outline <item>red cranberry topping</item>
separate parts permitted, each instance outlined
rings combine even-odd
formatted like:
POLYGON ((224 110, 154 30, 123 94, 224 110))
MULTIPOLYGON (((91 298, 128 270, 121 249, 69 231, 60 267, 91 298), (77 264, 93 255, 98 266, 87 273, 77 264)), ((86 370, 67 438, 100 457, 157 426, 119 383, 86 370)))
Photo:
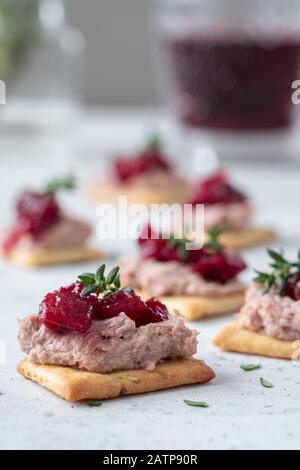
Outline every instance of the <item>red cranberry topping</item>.
POLYGON ((4 255, 9 255, 9 254, 14 248, 18 243, 22 237, 26 232, 20 220, 19 223, 14 226, 9 232, 5 238, 2 244, 2 248, 4 253, 4 255))
POLYGON ((37 237, 55 223, 58 219, 60 215, 60 209, 58 203, 53 195, 47 195, 31 192, 24 192, 17 202, 17 210, 18 218, 27 224, 27 232, 36 237, 37 237))
POLYGON ((151 300, 145 303, 141 299, 134 291, 118 291, 99 301, 99 308, 97 312, 94 316, 95 321, 114 317, 123 312, 124 313, 135 322, 137 327, 151 323, 156 323, 168 319, 168 312, 165 306, 158 301, 151 300))
POLYGON ((37 324, 43 324, 49 329, 61 334, 71 332, 85 333, 90 327, 93 321, 108 319, 117 316, 123 312, 136 323, 137 327, 151 323, 156 323, 168 320, 169 316, 167 308, 157 299, 151 299, 144 303, 134 291, 119 290, 103 299, 98 298, 94 293, 84 298, 80 296, 84 286, 81 282, 77 282, 69 286, 62 288, 55 292, 47 294, 40 306, 39 313, 37 319, 37 324))
POLYGON ((178 255, 176 247, 170 245, 167 240, 158 237, 157 233, 153 229, 149 224, 144 230, 138 240, 138 244, 140 249, 141 255, 143 259, 155 258, 157 260, 163 262, 170 261, 174 261, 178 260, 178 255))
POLYGON ((33 237, 37 238, 54 224, 60 218, 60 209, 54 196, 41 194, 32 192, 24 192, 19 198, 16 205, 17 215, 17 221, 5 240, 4 239, 3 248, 5 253, 8 254, 16 245, 24 235, 28 234, 33 237))
POLYGON ((223 284, 237 277, 237 275, 246 269, 246 264, 238 253, 231 251, 213 250, 206 247, 196 250, 187 250, 181 251, 180 246, 175 246, 170 240, 159 238, 151 226, 148 225, 143 232, 138 242, 142 259, 149 259, 153 258, 161 262, 178 261, 190 265, 193 271, 201 275, 205 280, 218 282, 223 284))
POLYGON ((81 299, 79 295, 73 292, 60 291, 47 294, 40 306, 39 313, 37 317, 37 324, 43 324, 48 328, 58 333, 64 333, 72 331, 83 333, 87 331, 90 327, 92 322, 93 305, 86 299, 81 299))
POLYGON ((156 298, 152 298, 147 301, 146 302, 147 307, 156 312, 157 316, 158 314, 160 318, 160 321, 165 321, 169 319, 169 313, 167 308, 160 300, 156 298))
POLYGON ((116 177, 119 182, 123 183, 138 175, 142 174, 147 173, 154 170, 161 169, 159 170, 169 171, 170 169, 169 163, 165 160, 161 154, 153 151, 148 150, 141 153, 131 158, 117 158, 114 162, 113 170, 116 177))
POLYGON ((138 240, 138 244, 140 251, 141 257, 144 259, 149 259, 153 258, 160 262, 177 261, 183 261, 186 263, 198 262, 203 253, 203 248, 198 250, 186 250, 182 253, 179 246, 174 245, 174 243, 170 241, 172 240, 160 238, 155 230, 149 225, 147 225, 138 240))
POLYGON ((198 262, 192 265, 193 271, 201 275, 205 280, 217 282, 221 284, 225 284, 231 280, 236 278, 238 274, 239 274, 246 269, 246 264, 238 253, 232 252, 216 252, 204 251, 202 256, 198 262))
POLYGON ((194 195, 189 202, 194 205, 199 204, 204 204, 208 205, 220 203, 228 204, 242 202, 246 201, 246 196, 231 185, 229 184, 228 179, 226 173, 222 171, 218 171, 195 186, 194 191, 194 195))
POLYGON ((291 276, 287 283, 282 295, 285 296, 287 296, 296 301, 300 300, 300 282, 295 283, 295 277, 293 276, 291 276))

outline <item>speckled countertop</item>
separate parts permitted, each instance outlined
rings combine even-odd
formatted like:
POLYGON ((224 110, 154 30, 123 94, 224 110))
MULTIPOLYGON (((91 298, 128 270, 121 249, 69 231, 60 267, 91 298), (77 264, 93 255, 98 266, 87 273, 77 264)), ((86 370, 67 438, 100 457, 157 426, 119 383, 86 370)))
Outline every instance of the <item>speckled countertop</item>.
MULTIPOLYGON (((0 340, 5 346, 5 364, 0 365, 0 449, 253 449, 299 449, 300 421, 300 364, 285 361, 252 358, 222 353, 213 347, 211 340, 217 331, 231 319, 227 317, 195 323, 194 327, 200 331, 198 357, 203 359, 216 371, 217 379, 209 385, 190 387, 109 401, 99 408, 70 404, 18 376, 15 371, 17 361, 21 358, 16 338, 18 318, 34 312, 44 293, 61 285, 71 282, 78 272, 93 269, 95 265, 63 267, 34 271, 17 269, 0 263, 0 287, 1 297, 0 320, 0 340), (242 362, 261 362, 263 370, 246 373, 239 368, 242 362), (183 403, 184 399, 207 401, 211 406, 207 409, 189 408, 183 403), (264 389, 258 381, 262 375, 274 384, 274 389, 264 389)), ((41 177, 71 168, 79 170, 84 178, 97 166, 96 151, 83 145, 88 141, 96 147, 103 137, 107 149, 113 142, 115 125, 128 137, 126 126, 130 126, 131 137, 141 120, 139 115, 133 115, 125 125, 113 115, 99 114, 81 136, 82 147, 76 143, 58 148, 41 142, 34 146, 31 141, 7 142, 0 154, 0 226, 5 225, 9 219, 9 206, 17 190, 34 180, 38 183, 41 177), (60 151, 66 156, 62 161, 60 151)), ((282 228, 281 245, 285 246, 289 254, 294 254, 300 243, 299 202, 300 198, 299 167, 271 166, 263 165, 259 167, 234 164, 233 174, 252 195, 259 209, 259 218, 282 228)), ((68 196, 64 203, 95 223, 94 211, 86 206, 78 193, 76 203, 68 196)), ((251 266, 262 268, 267 264, 264 248, 247 252, 246 256, 251 266)), ((125 244, 115 246, 118 253, 132 249, 125 244)), ((107 250, 113 254, 115 244, 105 242, 107 250)), ((250 280, 251 272, 245 276, 250 280)))

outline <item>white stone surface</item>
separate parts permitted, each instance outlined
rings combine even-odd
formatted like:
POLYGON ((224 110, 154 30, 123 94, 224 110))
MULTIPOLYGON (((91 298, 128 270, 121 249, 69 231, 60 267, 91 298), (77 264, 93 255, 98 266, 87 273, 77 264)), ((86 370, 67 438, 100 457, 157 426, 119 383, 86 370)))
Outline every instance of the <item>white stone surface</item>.
MULTIPOLYGON (((0 366, 0 449, 248 449, 299 449, 300 421, 300 365, 290 362, 221 353, 213 347, 211 340, 218 330, 233 318, 229 317, 195 323, 193 326, 201 332, 198 355, 214 368, 218 378, 209 385, 190 387, 109 401, 99 408, 90 408, 84 405, 73 405, 62 400, 36 385, 18 376, 15 371, 17 361, 22 358, 17 341, 17 318, 33 313, 46 292, 59 286, 71 282, 77 273, 95 268, 96 265, 63 267, 33 271, 19 269, 0 263, 1 306, 0 311, 0 341, 4 342, 6 350, 5 364, 0 366), (239 368, 242 362, 260 362, 264 367, 260 371, 245 373, 239 368), (183 403, 183 399, 206 401, 211 405, 208 409, 189 408, 183 403), (262 387, 259 381, 261 376, 272 382, 275 388, 269 390, 262 387)), ((39 185, 47 176, 60 173, 69 168, 81 172, 83 181, 99 165, 103 154, 126 140, 128 144, 141 136, 146 128, 153 128, 154 118, 147 115, 123 115, 103 113, 85 121, 85 125, 77 135, 64 144, 20 138, 2 138, 0 161, 0 226, 4 226, 11 218, 9 207, 16 192, 25 186, 39 185)), ((299 247, 300 234, 299 202, 300 198, 299 167, 282 165, 264 166, 235 163, 232 167, 233 176, 249 191, 257 205, 260 220, 278 227, 282 235, 279 245, 285 246, 288 254, 294 255, 299 247)), ((66 206, 88 218, 96 225, 94 211, 86 205, 79 193, 75 202, 69 195, 64 199, 66 206)), ((250 251, 246 254, 250 267, 264 268, 267 260, 264 248, 250 251)), ((114 247, 117 253, 129 250, 127 245, 105 243, 111 251, 114 247)), ((251 279, 251 268, 245 277, 251 279)))

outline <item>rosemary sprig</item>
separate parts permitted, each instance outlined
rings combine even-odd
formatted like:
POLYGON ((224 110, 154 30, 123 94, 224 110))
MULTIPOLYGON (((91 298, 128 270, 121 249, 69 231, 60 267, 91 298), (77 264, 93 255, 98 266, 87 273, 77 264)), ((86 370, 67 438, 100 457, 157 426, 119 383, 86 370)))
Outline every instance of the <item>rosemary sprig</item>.
POLYGON ((120 268, 118 267, 113 268, 108 274, 109 275, 105 276, 105 271, 106 267, 103 263, 95 273, 85 273, 78 276, 84 285, 84 288, 81 293, 81 297, 83 298, 91 294, 97 293, 99 295, 103 298, 105 298, 111 294, 120 290, 125 292, 132 290, 126 287, 122 289, 121 285, 120 274, 119 275, 120 268))
POLYGON ((259 271, 255 271, 257 275, 254 279, 254 283, 255 282, 262 285, 264 294, 268 293, 273 287, 276 287, 276 293, 280 295, 284 294, 288 282, 291 278, 296 285, 300 280, 300 250, 298 256, 298 260, 295 262, 291 262, 287 260, 284 256, 283 252, 277 252, 271 249, 268 249, 268 253, 272 261, 269 266, 274 270, 269 273, 259 271))
POLYGON ((225 229, 219 226, 215 225, 208 232, 208 238, 206 243, 205 244, 205 248, 211 249, 211 250, 219 252, 224 250, 224 247, 220 241, 220 235, 226 231, 225 229))
POLYGON ((62 190, 66 190, 70 191, 75 189, 76 187, 76 180, 74 176, 75 175, 69 175, 63 178, 57 178, 52 180, 47 183, 42 193, 46 195, 53 195, 57 193, 58 191, 62 190))

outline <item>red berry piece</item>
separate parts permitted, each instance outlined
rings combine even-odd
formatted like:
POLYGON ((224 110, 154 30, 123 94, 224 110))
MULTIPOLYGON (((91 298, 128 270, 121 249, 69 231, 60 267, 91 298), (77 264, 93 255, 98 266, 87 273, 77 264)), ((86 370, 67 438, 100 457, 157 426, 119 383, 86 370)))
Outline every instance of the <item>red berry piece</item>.
POLYGON ((135 322, 137 327, 151 323, 162 322, 166 315, 161 306, 154 304, 147 305, 147 303, 143 302, 139 296, 133 291, 118 291, 99 301, 99 307, 93 316, 94 320, 99 320, 116 317, 121 313, 124 313, 135 322))
POLYGON ((13 249, 24 235, 29 235, 35 238, 37 238, 54 224, 60 218, 60 210, 58 204, 53 196, 44 195, 32 192, 24 192, 17 201, 17 221, 12 229, 4 241, 3 246, 4 251, 7 255, 13 249))
POLYGON ((300 282, 296 282, 295 284, 295 276, 292 275, 288 280, 284 290, 283 292, 283 296, 287 296, 296 301, 300 300, 300 282))
POLYGON ((169 313, 167 308, 160 300, 156 298, 153 298, 146 301, 146 305, 160 317, 160 321, 167 321, 169 318, 169 313))
POLYGON ((37 320, 37 324, 44 324, 47 328, 58 333, 76 332, 81 333, 85 333, 90 328, 92 321, 93 306, 87 299, 81 299, 77 293, 68 292, 67 290, 62 289, 62 290, 47 294, 41 304, 37 320))
POLYGON ((236 278, 238 274, 239 274, 246 269, 246 265, 244 261, 238 253, 232 252, 212 252, 206 251, 202 256, 198 262, 192 265, 194 271, 199 274, 207 281, 214 281, 219 283, 224 284, 236 278))
POLYGON ((138 244, 140 249, 141 257, 144 259, 148 259, 153 258, 157 260, 162 262, 173 261, 179 260, 177 248, 169 243, 169 240, 159 238, 155 230, 148 224, 138 240, 138 244))
POLYGON ((228 204, 233 203, 237 203, 246 201, 246 196, 231 185, 229 184, 227 176, 225 172, 221 171, 215 173, 209 177, 203 180, 195 186, 194 195, 188 203, 195 204, 204 204, 208 205, 220 203, 228 204))
POLYGON ((148 151, 142 153, 132 157, 133 158, 117 158, 114 162, 113 170, 119 182, 123 183, 136 176, 142 174, 155 170, 160 169, 166 171, 170 169, 168 162, 158 153, 148 151))
POLYGON ((24 192, 17 202, 17 210, 18 218, 22 221, 24 226, 27 225, 27 232, 36 237, 37 237, 57 221, 60 215, 60 209, 54 196, 41 194, 32 192, 24 192))

